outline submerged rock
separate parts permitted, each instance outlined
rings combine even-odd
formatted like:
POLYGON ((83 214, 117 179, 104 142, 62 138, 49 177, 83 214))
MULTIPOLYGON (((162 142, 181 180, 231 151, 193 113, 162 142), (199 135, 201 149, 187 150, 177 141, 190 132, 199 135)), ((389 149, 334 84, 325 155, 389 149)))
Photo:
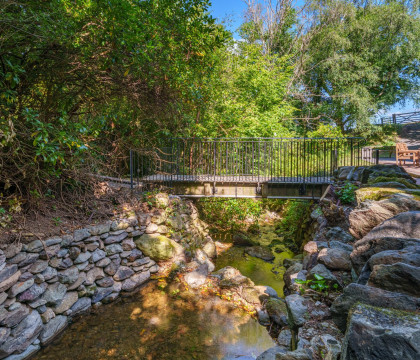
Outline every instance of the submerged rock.
POLYGON ((343 344, 342 360, 355 360, 374 359, 389 360, 393 359, 416 360, 420 358, 420 316, 416 314, 393 310, 377 308, 365 305, 357 305, 351 313, 349 323, 343 344))
POLYGON ((248 255, 259 258, 266 261, 270 261, 274 260, 275 256, 272 253, 270 249, 260 246, 251 246, 253 247, 248 247, 244 250, 248 255))

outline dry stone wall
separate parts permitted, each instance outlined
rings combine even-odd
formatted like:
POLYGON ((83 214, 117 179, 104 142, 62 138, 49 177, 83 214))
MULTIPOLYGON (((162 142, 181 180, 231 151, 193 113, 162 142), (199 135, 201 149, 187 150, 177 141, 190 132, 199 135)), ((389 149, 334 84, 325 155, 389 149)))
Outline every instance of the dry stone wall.
POLYGON ((137 241, 141 243, 142 236, 168 239, 179 247, 197 246, 197 242, 207 237, 202 224, 197 218, 197 212, 193 205, 182 201, 178 198, 170 199, 162 195, 154 208, 150 212, 134 213, 125 218, 79 229, 72 234, 34 241, 28 244, 11 244, 0 251, 0 359, 14 360, 27 358, 51 341, 64 330, 72 319, 101 304, 110 303, 122 295, 131 293, 150 279, 151 275, 159 270, 157 263, 135 245, 137 241))

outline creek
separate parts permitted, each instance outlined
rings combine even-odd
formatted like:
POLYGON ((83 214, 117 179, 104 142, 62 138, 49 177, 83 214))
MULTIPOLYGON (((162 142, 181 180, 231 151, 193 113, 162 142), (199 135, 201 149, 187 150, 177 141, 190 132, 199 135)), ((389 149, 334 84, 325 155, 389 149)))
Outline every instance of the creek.
MULTIPOLYGON (((275 345, 266 328, 260 325, 257 320, 231 303, 212 295, 200 294, 187 289, 175 280, 169 283, 164 280, 150 282, 133 296, 121 299, 115 303, 99 307, 93 313, 78 320, 64 331, 63 335, 41 351, 34 358, 38 360, 89 360, 127 359, 140 360, 190 359, 245 360, 253 359, 267 349, 275 345)), ((279 296, 283 295, 283 277, 284 269, 281 265, 284 258, 294 256, 280 243, 270 247, 275 259, 270 262, 245 254, 245 247, 233 246, 230 234, 218 233, 214 239, 224 243, 225 251, 221 252, 215 262, 216 270, 229 265, 238 269, 257 285, 267 285, 272 287, 278 292, 279 296)), ((253 243, 267 246, 279 238, 274 233, 274 227, 266 225, 259 234, 252 237, 253 243)))

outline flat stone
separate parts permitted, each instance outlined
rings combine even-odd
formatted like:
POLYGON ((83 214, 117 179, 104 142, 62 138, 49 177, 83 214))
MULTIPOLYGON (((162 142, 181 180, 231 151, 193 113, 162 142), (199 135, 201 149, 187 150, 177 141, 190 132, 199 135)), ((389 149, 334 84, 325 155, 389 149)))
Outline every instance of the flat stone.
POLYGON ((101 301, 103 304, 107 304, 112 302, 116 300, 119 296, 119 294, 118 292, 114 292, 112 293, 101 300, 101 301))
POLYGON ((15 284, 18 280, 22 272, 18 271, 0 283, 0 292, 6 291, 7 290, 15 284))
POLYGON ((103 258, 103 259, 98 261, 98 262, 95 263, 95 266, 103 268, 107 266, 111 263, 111 260, 108 258, 103 258))
POLYGON ((25 257, 22 261, 18 263, 19 268, 21 268, 34 263, 39 258, 39 254, 37 253, 27 253, 25 257))
POLYGON ((35 284, 33 285, 28 289, 23 292, 17 296, 18 301, 23 302, 31 302, 35 300, 41 296, 46 290, 48 286, 45 282, 41 284, 35 284))
POLYGON ((105 277, 105 276, 104 272, 102 268, 95 267, 93 268, 87 272, 86 276, 85 285, 91 285, 95 283, 95 281, 101 279, 105 277))
POLYGON ((32 302, 29 302, 28 304, 31 308, 35 309, 45 305, 47 303, 46 300, 45 300, 41 297, 37 299, 32 302))
POLYGON ((10 290, 9 291, 9 297, 15 297, 19 294, 30 288, 34 283, 34 279, 33 278, 22 282, 19 282, 12 286, 10 290))
POLYGON ((100 260, 104 259, 106 256, 106 252, 100 249, 96 249, 92 254, 92 261, 95 263, 99 261, 100 260))
POLYGON ((96 283, 99 286, 105 288, 113 286, 114 282, 114 280, 110 277, 105 277, 105 278, 97 280, 96 283))
POLYGON ((57 314, 61 314, 71 308, 74 303, 78 300, 78 293, 74 291, 66 293, 62 300, 57 306, 53 308, 53 311, 57 314))
POLYGON ((146 226, 150 224, 151 220, 151 216, 149 214, 141 213, 139 214, 138 215, 138 220, 140 225, 142 226, 146 226))
POLYGON ((20 275, 22 276, 20 276, 18 281, 21 282, 26 281, 30 279, 33 279, 34 277, 34 275, 29 272, 25 272, 20 275))
POLYGON ((91 258, 92 255, 93 254, 87 251, 79 254, 77 258, 74 260, 74 264, 79 264, 83 263, 87 261, 91 258))
POLYGON ((91 235, 101 235, 110 231, 111 222, 106 222, 106 223, 90 226, 89 228, 91 235))
POLYGON ((134 272, 131 268, 124 266, 120 266, 115 275, 114 274, 114 279, 117 281, 121 281, 126 279, 133 275, 134 273, 134 272))
POLYGON ((368 359, 374 359, 389 360, 393 359, 418 360, 420 355, 420 316, 417 314, 406 312, 377 308, 359 304, 354 309, 350 315, 349 323, 343 344, 343 351, 341 359, 345 360, 368 359))
POLYGON ((51 308, 47 308, 46 311, 41 314, 41 318, 44 324, 47 323, 56 316, 54 312, 51 308))
POLYGON ((33 263, 29 269, 29 273, 30 272, 33 274, 35 274, 43 272, 48 266, 48 261, 38 260, 37 261, 33 263))
POLYGON ((184 275, 184 281, 192 288, 198 288, 203 285, 204 285, 207 279, 208 271, 207 264, 203 264, 198 267, 198 269, 188 273, 184 275))
POLYGON ((8 263, 11 264, 18 264, 25 260, 27 256, 27 253, 23 252, 19 252, 21 253, 16 254, 13 258, 9 259, 8 263))
POLYGON ((121 253, 123 252, 123 250, 120 244, 118 244, 114 243, 116 244, 111 244, 106 246, 105 249, 106 253, 108 256, 121 253))
POLYGON ((81 285, 85 282, 86 278, 86 273, 82 272, 80 272, 78 277, 76 281, 69 286, 68 289, 69 291, 74 290, 75 290, 81 285))
POLYGON ((74 231, 73 236, 74 242, 76 242, 81 241, 91 236, 91 233, 89 229, 79 229, 74 231))
POLYGON ((6 327, 11 328, 15 326, 19 323, 30 313, 30 309, 26 306, 21 306, 16 309, 12 311, 7 312, 5 318, 1 321, 1 325, 6 327))
POLYGON ((140 259, 138 259, 136 260, 131 263, 131 266, 136 267, 144 265, 149 263, 152 260, 148 257, 144 257, 140 259))
POLYGON ((122 233, 118 235, 112 236, 107 237, 104 241, 104 244, 107 245, 115 243, 119 243, 125 239, 126 237, 127 239, 128 233, 126 232, 122 232, 122 233))
POLYGON ((318 254, 318 261, 323 264, 328 268, 335 270, 339 270, 350 271, 352 267, 352 265, 349 252, 341 249, 333 248, 326 248, 321 250, 318 254))
POLYGON ((1 283, 8 279, 18 271, 18 266, 14 264, 12 265, 8 265, 0 271, 0 283, 1 283))
POLYGON ((147 281, 150 277, 150 273, 151 272, 147 271, 146 272, 138 273, 123 281, 121 290, 128 292, 134 291, 133 290, 147 281))
POLYGON ((58 272, 58 276, 59 280, 62 284, 68 284, 70 285, 74 283, 79 277, 79 271, 76 265, 65 270, 58 272))
POLYGON ((69 252, 69 257, 73 260, 74 260, 80 255, 81 251, 82 250, 78 247, 74 246, 72 248, 71 246, 69 250, 68 254, 69 252))
MULTIPOLYGON (((57 269, 63 270, 68 268, 72 266, 73 266, 73 261, 69 258, 64 258, 66 259, 61 259, 56 267, 57 267, 57 269)), ((50 264, 51 266, 51 261, 50 264)))
POLYGON ((39 339, 44 346, 48 344, 57 336, 67 327, 68 323, 67 317, 62 315, 58 315, 52 319, 45 325, 43 330, 40 335, 39 339))
POLYGON ((25 246, 25 250, 30 253, 39 252, 44 249, 44 246, 40 240, 34 240, 25 246))
POLYGON ((90 309, 92 301, 91 300, 91 299, 87 297, 83 297, 83 298, 78 299, 75 304, 71 307, 71 316, 77 316, 82 314, 86 312, 90 309))
POLYGON ((11 354, 15 352, 21 352, 25 351, 32 342, 37 338, 43 327, 42 321, 40 316, 37 311, 33 311, 12 330, 10 336, 0 347, 0 357, 4 357, 11 354))
POLYGON ((146 227, 145 232, 147 234, 153 234, 157 232, 159 227, 158 226, 158 225, 154 223, 151 223, 146 227))
POLYGON ((64 297, 67 291, 67 290, 66 286, 58 282, 51 285, 49 285, 47 289, 43 295, 43 299, 45 300, 47 305, 54 305, 52 306, 59 304, 64 297))
POLYGON ((3 250, 3 252, 6 258, 9 259, 13 258, 14 257, 21 251, 22 247, 22 243, 18 242, 13 242, 15 243, 8 244, 3 250))
POLYGON ((107 275, 114 276, 117 271, 120 265, 114 262, 111 262, 110 264, 105 267, 104 271, 107 275))
POLYGON ((98 288, 96 293, 95 294, 92 298, 92 303, 94 304, 101 301, 103 299, 109 295, 113 292, 113 288, 111 287, 107 287, 109 288, 98 288))
POLYGON ((88 270, 90 269, 87 269, 89 265, 89 262, 87 261, 80 264, 77 264, 75 265, 79 271, 88 270))
POLYGON ((292 328, 297 328, 303 326, 308 319, 309 315, 308 312, 308 308, 306 304, 305 298, 297 294, 293 294, 285 297, 285 299, 289 316, 289 323, 292 328))
POLYGON ((130 251, 134 249, 135 249, 135 244, 132 238, 130 238, 122 241, 122 244, 121 244, 124 251, 130 251))
POLYGON ((86 250, 90 252, 92 252, 99 248, 99 246, 100 246, 98 242, 91 242, 93 243, 88 243, 86 246, 86 250))
POLYGON ((8 357, 7 360, 24 360, 32 358, 32 354, 33 355, 40 350, 40 347, 41 346, 32 344, 33 345, 29 345, 27 349, 21 353, 19 354, 15 354, 8 357))
POLYGON ((44 277, 45 281, 47 281, 57 276, 57 270, 51 267, 47 267, 42 273, 42 274, 44 277))
POLYGON ((388 291, 368 286, 353 283, 344 288, 343 294, 338 297, 333 303, 330 309, 333 320, 340 330, 344 332, 349 311, 354 304, 360 303, 385 308, 390 308, 399 310, 414 311, 420 311, 420 299, 418 298, 395 292, 388 291))
POLYGON ((65 235, 63 236, 62 237, 62 241, 60 245, 62 246, 60 247, 66 248, 70 246, 73 243, 74 239, 72 235, 65 235))
POLYGON ((143 255, 142 251, 136 248, 137 249, 133 249, 130 254, 127 258, 128 261, 132 262, 136 260, 137 259, 141 258, 143 255))

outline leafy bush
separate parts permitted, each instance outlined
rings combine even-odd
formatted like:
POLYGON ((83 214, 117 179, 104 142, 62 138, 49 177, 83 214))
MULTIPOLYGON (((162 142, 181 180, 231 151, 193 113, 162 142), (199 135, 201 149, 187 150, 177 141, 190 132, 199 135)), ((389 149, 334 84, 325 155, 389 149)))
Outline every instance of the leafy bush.
MULTIPOLYGON (((306 280, 296 279, 295 282, 311 289, 317 292, 323 293, 327 293, 331 291, 337 291, 338 289, 338 284, 336 283, 332 285, 328 283, 326 279, 322 276, 318 274, 314 274, 314 279, 306 280)), ((302 287, 302 292, 304 292, 306 288, 302 287)))
POLYGON ((337 194, 340 200, 343 204, 350 204, 354 202, 356 198, 355 193, 356 188, 357 190, 357 186, 349 182, 345 182, 347 183, 337 192, 337 194))

